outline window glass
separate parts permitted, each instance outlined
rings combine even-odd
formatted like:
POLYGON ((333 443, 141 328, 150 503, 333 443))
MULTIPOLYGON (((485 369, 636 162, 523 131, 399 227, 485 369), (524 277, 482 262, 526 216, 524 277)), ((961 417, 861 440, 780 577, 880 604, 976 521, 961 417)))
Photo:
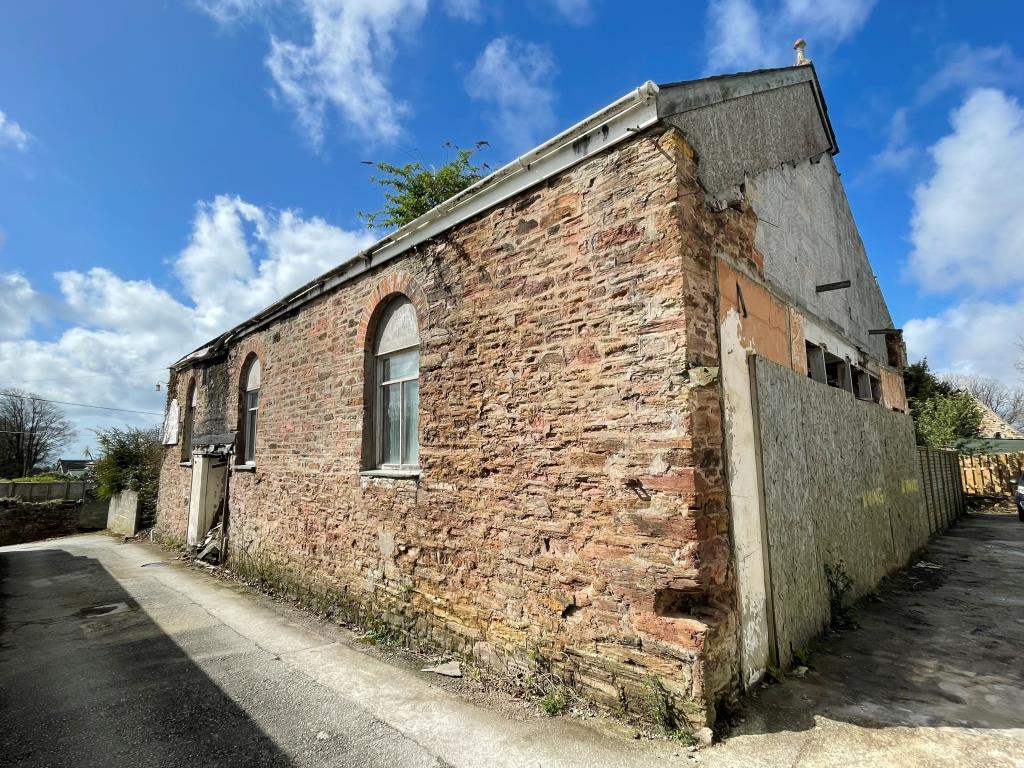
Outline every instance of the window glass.
POLYGON ((382 396, 382 439, 381 464, 401 464, 401 420, 402 416, 401 401, 401 384, 391 384, 383 387, 382 396))
POLYGON ((403 391, 403 464, 418 465, 418 422, 419 388, 417 379, 402 383, 403 391))
POLYGON ((253 462, 255 455, 255 439, 257 420, 259 393, 257 390, 246 392, 245 409, 245 427, 244 458, 245 462, 253 462))
POLYGON ((383 359, 382 370, 383 380, 387 381, 418 376, 419 358, 418 350, 411 350, 392 355, 383 359))

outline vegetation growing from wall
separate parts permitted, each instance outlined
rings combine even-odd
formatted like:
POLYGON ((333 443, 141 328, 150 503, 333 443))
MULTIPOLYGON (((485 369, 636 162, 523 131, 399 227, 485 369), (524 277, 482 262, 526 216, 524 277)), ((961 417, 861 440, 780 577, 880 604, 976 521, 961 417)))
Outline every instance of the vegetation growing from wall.
POLYGON ((394 229, 409 223, 460 192, 481 178, 483 172, 489 168, 486 164, 475 165, 472 161, 473 155, 488 143, 480 140, 471 148, 461 148, 451 143, 445 143, 446 152, 454 152, 454 157, 440 167, 426 166, 418 161, 402 165, 395 165, 390 163, 366 161, 380 172, 382 176, 371 176, 371 181, 384 189, 385 203, 383 209, 375 212, 359 212, 370 229, 394 229))
POLYGON ((98 494, 103 498, 109 498, 124 490, 136 491, 139 495, 140 506, 144 511, 155 507, 162 456, 162 447, 158 428, 144 429, 127 427, 102 430, 96 432, 101 455, 87 472, 86 477, 96 483, 98 494))
POLYGON ((915 431, 918 444, 936 448, 952 446, 959 441, 974 438, 979 435, 983 415, 971 395, 936 377, 930 370, 926 358, 909 366, 904 373, 905 387, 915 425, 915 431))

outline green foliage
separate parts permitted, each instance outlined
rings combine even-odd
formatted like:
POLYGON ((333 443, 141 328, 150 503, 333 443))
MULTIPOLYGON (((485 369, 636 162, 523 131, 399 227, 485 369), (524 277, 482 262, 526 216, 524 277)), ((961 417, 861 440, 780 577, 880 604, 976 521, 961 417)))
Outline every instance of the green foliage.
POLYGON ((64 476, 52 473, 45 474, 7 479, 0 478, 0 482, 31 483, 41 483, 64 482, 70 478, 64 476))
POLYGON ((957 441, 977 437, 980 431, 982 416, 976 402, 970 395, 959 391, 948 395, 934 397, 916 405, 916 415, 915 428, 919 444, 935 448, 953 446, 957 441))
POLYGON ((371 625, 365 635, 361 639, 368 644, 385 648, 391 648, 405 646, 404 634, 383 622, 378 622, 371 625))
POLYGON ((471 148, 461 148, 451 143, 445 143, 445 149, 450 152, 454 150, 455 156, 439 168, 425 166, 418 161, 402 165, 396 165, 384 162, 366 162, 381 172, 383 176, 371 176, 371 181, 381 186, 384 191, 385 204, 382 210, 370 213, 360 212, 359 216, 366 221, 368 228, 387 229, 398 228, 412 221, 460 192, 481 178, 482 172, 489 167, 485 164, 477 165, 471 162, 473 155, 488 143, 484 141, 479 141, 471 148))
POLYGON ((556 716, 564 712, 568 704, 568 700, 564 689, 560 687, 554 687, 547 691, 540 701, 541 708, 549 716, 556 716))
POLYGON ((97 483, 97 491, 101 498, 110 498, 125 489, 139 492, 140 503, 144 508, 155 503, 162 455, 162 448, 158 429, 142 429, 127 427, 123 429, 111 428, 96 432, 101 455, 87 472, 87 477, 97 483))
POLYGON ((974 399, 968 394, 937 378, 930 370, 926 358, 909 366, 904 373, 904 382, 912 416, 914 420, 917 444, 932 447, 945 447, 953 445, 959 441, 978 437, 982 415, 974 399))
POLYGON ((853 587, 853 581, 846 571, 844 561, 840 559, 833 564, 825 563, 824 568, 829 591, 831 622, 832 630, 853 629, 859 627, 850 595, 853 587))
POLYGON ((685 721, 680 722, 673 707, 670 695, 659 678, 654 675, 647 675, 644 679, 645 692, 643 698, 644 705, 648 716, 654 723, 660 727, 666 736, 691 744, 695 743, 695 739, 685 726, 685 721))

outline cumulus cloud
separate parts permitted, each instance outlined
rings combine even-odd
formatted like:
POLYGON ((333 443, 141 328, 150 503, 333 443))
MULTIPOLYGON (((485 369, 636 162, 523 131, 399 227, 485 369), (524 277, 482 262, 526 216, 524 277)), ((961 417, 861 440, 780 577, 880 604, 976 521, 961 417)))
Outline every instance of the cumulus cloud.
POLYGON ((706 46, 708 50, 707 73, 716 74, 733 69, 742 70, 790 65, 795 61, 791 44, 799 35, 810 39, 809 54, 813 56, 815 50, 842 42, 860 30, 866 22, 875 4, 875 0, 775 0, 758 4, 751 0, 713 0, 708 5, 705 28, 706 46))
POLYGON ((929 292, 947 292, 958 288, 998 289, 1020 284, 1020 269, 1024 252, 1024 187, 1020 183, 1024 169, 1024 112, 1017 100, 996 89, 981 89, 973 92, 951 116, 952 131, 928 150, 934 161, 934 173, 915 189, 911 231, 912 250, 907 268, 911 277, 929 292))
POLYGON ((0 339, 22 338, 27 335, 32 326, 33 320, 41 311, 40 298, 26 278, 16 273, 0 274, 0 339))
MULTIPOLYGON (((147 280, 126 280, 104 268, 57 273, 59 296, 52 298, 53 308, 68 325, 53 339, 28 338, 30 317, 42 320, 42 296, 20 275, 0 275, 0 327, 5 335, 0 341, 0 386, 18 386, 52 399, 160 413, 165 397, 154 385, 166 379, 166 365, 369 245, 372 239, 367 233, 342 230, 317 217, 305 218, 297 211, 275 211, 255 206, 237 197, 221 196, 198 205, 188 241, 175 261, 175 273, 180 281, 182 299, 147 280)), ((91 428, 112 424, 156 424, 160 418, 70 407, 66 408, 87 443, 91 428)))
POLYGON ((952 131, 928 150, 935 163, 929 178, 915 189, 911 233, 912 250, 905 274, 929 293, 957 293, 955 304, 932 316, 916 318, 904 324, 908 348, 913 357, 927 356, 937 370, 985 375, 1015 384, 1016 342, 1024 330, 1024 291, 1021 281, 1024 247, 1024 191, 1018 182, 1024 170, 1024 111, 1018 101, 995 89, 979 89, 970 94, 951 116, 952 131))
POLYGON ((5 148, 12 148, 19 151, 24 151, 27 147, 29 139, 28 135, 18 123, 8 118, 4 112, 0 110, 0 149, 5 148))
POLYGON ((933 316, 912 319, 904 324, 904 334, 910 358, 914 361, 926 356, 932 369, 942 372, 973 374, 999 379, 1009 386, 1021 385, 1021 378, 1014 366, 1020 355, 1018 344, 1024 331, 1024 290, 1015 297, 1002 302, 982 299, 968 299, 933 316))
POLYGON ((477 59, 466 80, 467 91, 472 98, 491 104, 494 110, 490 117, 496 134, 514 151, 521 151, 534 145, 551 130, 555 122, 554 109, 555 94, 552 83, 556 68, 547 47, 505 36, 492 40, 477 59))

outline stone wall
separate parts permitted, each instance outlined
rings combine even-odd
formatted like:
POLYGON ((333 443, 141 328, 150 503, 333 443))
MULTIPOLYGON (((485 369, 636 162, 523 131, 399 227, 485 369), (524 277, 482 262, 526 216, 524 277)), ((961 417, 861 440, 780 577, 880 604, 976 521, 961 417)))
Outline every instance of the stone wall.
MULTIPOLYGON (((713 254, 750 252, 755 223, 748 211, 709 212, 696 179, 696 159, 678 132, 641 135, 585 162, 242 339, 222 361, 174 375, 168 393, 182 403, 193 376, 200 382, 197 419, 208 432, 235 431, 234 417, 210 424, 209 414, 236 413, 241 366, 251 352, 258 355, 263 369, 255 471, 235 470, 230 477, 230 559, 232 567, 293 589, 312 599, 384 620, 493 665, 544 663, 600 701, 636 703, 650 675, 658 677, 694 722, 712 718, 716 701, 736 688, 736 628, 723 469, 713 254), (395 290, 409 295, 417 309, 421 330, 420 477, 416 480, 363 476, 364 360, 376 310, 395 290), (203 382, 229 381, 226 406, 211 389, 203 382)), ((184 540, 191 468, 179 465, 179 446, 168 446, 161 478, 158 526, 164 536, 184 540)))
POLYGON ((0 546, 24 543, 73 534, 78 530, 80 502, 72 500, 60 500, 44 502, 29 502, 14 498, 0 498, 0 546))

